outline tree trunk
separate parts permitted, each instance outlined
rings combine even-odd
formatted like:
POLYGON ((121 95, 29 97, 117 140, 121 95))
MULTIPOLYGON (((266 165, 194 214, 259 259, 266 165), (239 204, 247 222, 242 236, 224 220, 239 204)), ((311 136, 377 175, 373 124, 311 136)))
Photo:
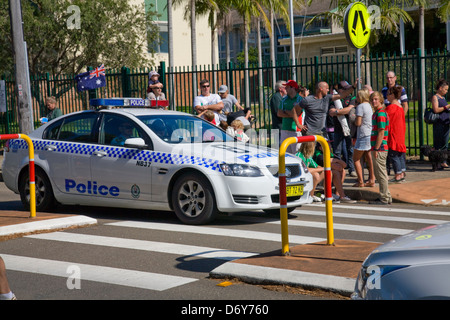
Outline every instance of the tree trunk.
POLYGON ((194 96, 198 95, 198 91, 197 74, 196 75, 197 67, 197 57, 196 36, 196 21, 195 4, 195 0, 191 0, 190 2, 191 16, 191 48, 192 70, 192 76, 193 90, 194 96))

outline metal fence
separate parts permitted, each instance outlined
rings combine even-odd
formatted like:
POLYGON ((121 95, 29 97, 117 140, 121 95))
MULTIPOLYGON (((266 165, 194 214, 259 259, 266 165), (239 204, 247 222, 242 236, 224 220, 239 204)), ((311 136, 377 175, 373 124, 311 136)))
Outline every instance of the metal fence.
MULTIPOLYGON (((265 129, 270 131, 271 121, 269 102, 276 81, 294 79, 312 91, 316 82, 320 80, 327 81, 331 85, 342 80, 354 81, 356 73, 356 56, 316 57, 308 59, 300 59, 293 65, 288 62, 266 63, 261 66, 251 66, 247 68, 232 63, 214 66, 198 66, 194 68, 184 67, 166 68, 164 61, 159 66, 160 80, 164 85, 165 94, 170 101, 170 108, 185 112, 193 113, 193 101, 198 92, 198 83, 203 79, 209 79, 211 86, 211 92, 217 92, 219 86, 225 84, 241 103, 251 108, 252 112, 256 119, 254 126, 256 130, 265 129)), ((423 122, 423 112, 434 93, 435 84, 439 78, 450 79, 449 68, 449 51, 426 51, 422 57, 419 51, 399 55, 388 53, 361 58, 361 76, 363 84, 370 84, 374 90, 381 91, 386 81, 386 73, 391 70, 396 73, 398 83, 405 87, 409 100, 409 110, 406 116, 406 143, 409 155, 417 155, 421 144, 432 144, 432 128, 423 122)), ((116 70, 107 70, 106 75, 107 86, 96 90, 77 92, 73 75, 54 76, 47 74, 31 76, 32 106, 36 128, 39 124, 38 119, 46 115, 45 96, 56 96, 59 108, 66 114, 75 111, 88 109, 90 97, 146 97, 149 68, 133 69, 124 67, 116 70)), ((0 115, 0 133, 18 133, 16 97, 14 78, 2 77, 6 82, 7 112, 0 115)))

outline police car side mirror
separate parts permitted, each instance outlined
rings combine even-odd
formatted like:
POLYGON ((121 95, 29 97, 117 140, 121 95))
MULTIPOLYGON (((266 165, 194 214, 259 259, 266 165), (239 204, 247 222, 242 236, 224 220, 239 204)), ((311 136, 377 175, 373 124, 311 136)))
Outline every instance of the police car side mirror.
POLYGON ((128 138, 130 139, 126 139, 124 143, 124 147, 132 148, 143 149, 147 148, 148 146, 142 138, 128 138))

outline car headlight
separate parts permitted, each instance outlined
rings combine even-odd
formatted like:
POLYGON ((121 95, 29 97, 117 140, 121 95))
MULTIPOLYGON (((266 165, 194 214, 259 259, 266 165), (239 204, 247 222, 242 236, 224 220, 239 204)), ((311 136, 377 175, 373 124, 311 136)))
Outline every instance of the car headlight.
POLYGON ((301 161, 301 164, 303 169, 305 173, 308 173, 309 172, 307 167, 305 163, 303 162, 305 161, 301 161))
POLYGON ((263 174, 259 168, 255 166, 252 166, 240 164, 221 164, 220 166, 224 175, 229 176, 253 177, 263 176, 263 174))

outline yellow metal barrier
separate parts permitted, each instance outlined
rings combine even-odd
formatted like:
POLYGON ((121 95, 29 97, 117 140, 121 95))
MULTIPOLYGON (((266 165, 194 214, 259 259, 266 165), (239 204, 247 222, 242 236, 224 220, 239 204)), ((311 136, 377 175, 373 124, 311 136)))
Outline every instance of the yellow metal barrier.
POLYGON ((317 136, 311 135, 312 136, 292 137, 288 138, 281 143, 279 154, 279 178, 280 200, 280 215, 282 239, 282 255, 289 255, 288 226, 288 222, 286 188, 285 161, 286 148, 291 144, 296 143, 317 141, 321 144, 324 154, 324 160, 325 180, 324 184, 325 194, 326 214, 327 234, 327 245, 334 245, 333 217, 332 214, 332 191, 331 182, 332 184, 331 170, 330 149, 327 140, 321 136, 317 136))
POLYGON ((4 135, 0 135, 0 140, 17 139, 22 139, 26 141, 28 145, 29 155, 29 177, 30 199, 30 218, 34 218, 36 215, 36 203, 35 180, 35 176, 34 153, 34 147, 31 139, 27 135, 21 134, 6 134, 4 135))

